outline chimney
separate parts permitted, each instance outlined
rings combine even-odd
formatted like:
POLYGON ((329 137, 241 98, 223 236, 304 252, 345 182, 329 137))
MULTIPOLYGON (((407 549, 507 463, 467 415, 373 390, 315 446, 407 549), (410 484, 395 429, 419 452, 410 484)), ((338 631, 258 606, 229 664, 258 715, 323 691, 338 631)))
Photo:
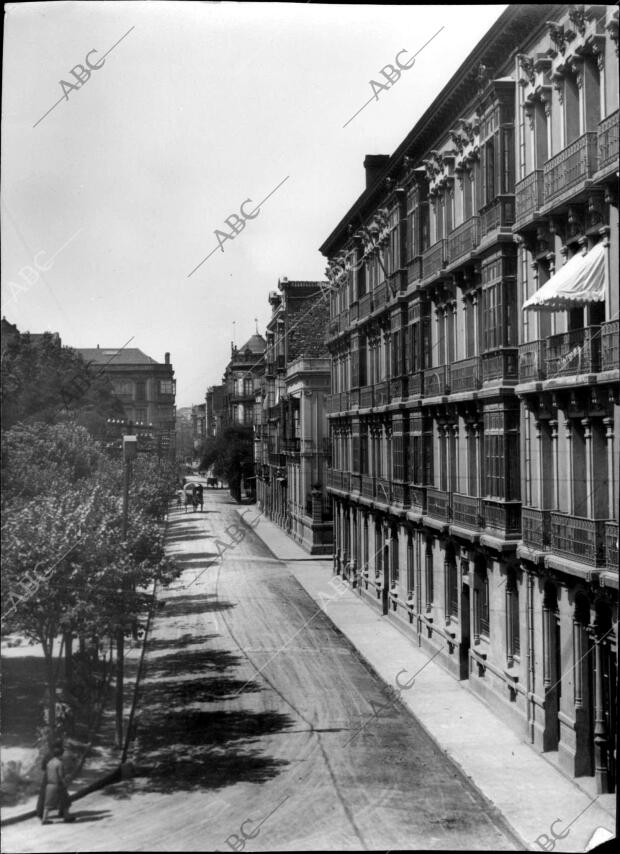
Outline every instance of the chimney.
POLYGON ((375 181, 378 175, 382 170, 390 159, 390 155, 376 154, 367 154, 363 163, 366 173, 366 189, 368 189, 375 181))
POLYGON ((167 352, 165 354, 165 364, 168 365, 170 364, 170 354, 171 353, 167 352))

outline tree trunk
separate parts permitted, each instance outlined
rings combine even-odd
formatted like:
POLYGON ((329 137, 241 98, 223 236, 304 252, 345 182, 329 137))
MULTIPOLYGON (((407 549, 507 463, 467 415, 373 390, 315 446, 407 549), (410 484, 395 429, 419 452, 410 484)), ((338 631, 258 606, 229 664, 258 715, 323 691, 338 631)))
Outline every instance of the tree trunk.
POLYGON ((65 655, 65 669, 64 673, 67 690, 71 692, 73 688, 73 655, 72 644, 73 640, 72 631, 70 630, 64 633, 65 655))

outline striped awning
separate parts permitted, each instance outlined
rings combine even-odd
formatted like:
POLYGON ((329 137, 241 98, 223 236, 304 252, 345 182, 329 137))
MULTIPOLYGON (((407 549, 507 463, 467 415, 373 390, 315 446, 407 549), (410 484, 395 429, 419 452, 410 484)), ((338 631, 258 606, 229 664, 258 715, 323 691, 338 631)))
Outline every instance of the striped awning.
POLYGON ((605 248, 602 243, 598 243, 586 254, 579 253, 572 258, 523 304, 523 310, 528 309, 540 310, 547 309, 563 310, 582 306, 592 302, 601 301, 605 299, 605 248))

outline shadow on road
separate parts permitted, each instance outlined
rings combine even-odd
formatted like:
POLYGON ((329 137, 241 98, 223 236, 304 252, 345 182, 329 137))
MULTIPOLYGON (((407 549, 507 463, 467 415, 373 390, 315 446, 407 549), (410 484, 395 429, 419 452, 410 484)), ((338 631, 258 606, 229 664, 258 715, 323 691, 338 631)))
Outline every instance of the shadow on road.
MULTIPOLYGON (((235 603, 219 599, 214 595, 204 594, 198 595, 186 595, 172 596, 164 600, 165 604, 162 608, 162 617, 168 618, 216 612, 232 609, 237 606, 235 603)), ((188 588, 192 585, 190 581, 188 588)))

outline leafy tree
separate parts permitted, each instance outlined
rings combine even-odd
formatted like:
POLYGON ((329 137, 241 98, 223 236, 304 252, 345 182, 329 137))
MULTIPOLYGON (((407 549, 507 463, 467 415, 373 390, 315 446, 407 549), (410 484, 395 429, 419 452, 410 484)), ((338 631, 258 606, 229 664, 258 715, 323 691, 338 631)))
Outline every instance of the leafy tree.
POLYGON ((40 339, 33 340, 27 332, 8 343, 3 351, 1 364, 3 429, 8 429, 19 422, 30 423, 37 421, 56 423, 67 419, 69 414, 94 434, 101 431, 107 417, 124 418, 123 404, 114 396, 112 384, 101 370, 87 365, 80 354, 70 348, 62 346, 58 338, 46 332, 40 339))
POLYGON ((228 482, 231 495, 238 501, 241 499, 241 486, 242 476, 254 485, 254 434, 252 428, 240 425, 232 425, 227 427, 213 439, 207 441, 203 454, 200 467, 205 470, 212 467, 215 475, 228 482))
MULTIPOLYGON (((2 535, 2 606, 4 631, 18 630, 42 646, 46 664, 49 726, 54 732, 56 688, 59 676, 55 660, 62 645, 68 661, 73 637, 111 638, 119 628, 129 631, 145 613, 151 599, 144 590, 155 580, 167 585, 178 573, 173 561, 165 557, 161 524, 157 521, 164 499, 152 490, 163 489, 164 477, 150 491, 133 488, 125 536, 122 527, 122 470, 120 462, 109 458, 83 428, 74 422, 50 426, 38 422, 31 425, 19 424, 2 435, 2 464, 7 488, 3 496, 2 535)), ((138 463, 137 473, 148 478, 155 463, 138 463)))

